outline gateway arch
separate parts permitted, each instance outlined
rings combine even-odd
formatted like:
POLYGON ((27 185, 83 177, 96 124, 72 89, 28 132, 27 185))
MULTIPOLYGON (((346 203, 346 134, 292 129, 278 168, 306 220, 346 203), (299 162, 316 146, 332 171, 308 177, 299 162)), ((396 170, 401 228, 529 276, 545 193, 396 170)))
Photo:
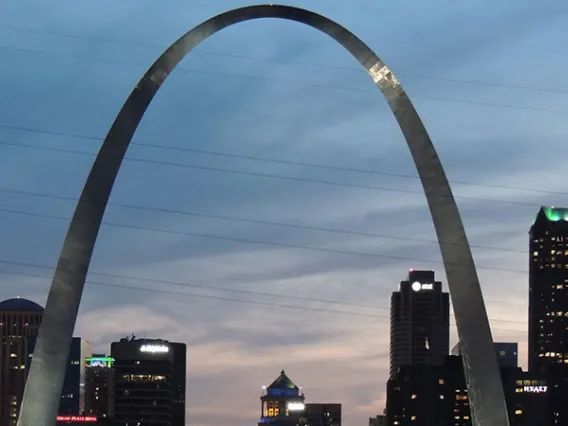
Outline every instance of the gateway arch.
POLYGON ((104 212, 122 161, 134 134, 147 108, 164 81, 177 64, 196 46, 214 33, 240 22, 263 18, 277 18, 295 21, 312 27, 330 36, 352 54, 368 73, 387 101, 404 135, 420 177, 435 228, 444 264, 457 325, 466 379, 469 391, 472 418, 474 426, 505 426, 509 424, 502 385, 487 315, 475 266, 460 215, 440 160, 422 122, 408 97, 391 71, 370 48, 349 31, 332 20, 310 11, 294 7, 269 4, 245 7, 222 13, 196 26, 171 45, 149 69, 133 90, 112 125, 95 160, 75 210, 55 271, 23 399, 19 426, 51 426, 55 425, 68 354, 90 261, 104 212))

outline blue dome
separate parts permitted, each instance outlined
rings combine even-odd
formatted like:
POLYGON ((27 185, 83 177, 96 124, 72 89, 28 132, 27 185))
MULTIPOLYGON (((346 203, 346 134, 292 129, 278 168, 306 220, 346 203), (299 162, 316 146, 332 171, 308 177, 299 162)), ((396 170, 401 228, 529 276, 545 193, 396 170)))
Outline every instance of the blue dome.
POLYGON ((13 298, 0 302, 0 311, 24 311, 43 312, 44 308, 38 304, 34 302, 27 299, 21 298, 13 298))

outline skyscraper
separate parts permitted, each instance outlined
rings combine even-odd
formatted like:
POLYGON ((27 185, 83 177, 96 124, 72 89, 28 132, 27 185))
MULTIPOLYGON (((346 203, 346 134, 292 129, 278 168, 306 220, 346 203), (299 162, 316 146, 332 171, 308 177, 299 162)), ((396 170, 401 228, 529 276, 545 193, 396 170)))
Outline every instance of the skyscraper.
POLYGON ((417 271, 410 269, 407 280, 400 282, 399 291, 394 291, 391 298, 390 341, 390 377, 393 378, 400 366, 421 364, 428 365, 442 365, 449 350, 449 294, 442 291, 442 283, 435 280, 434 271, 417 271))
POLYGON ((179 400, 180 390, 180 377, 175 377, 177 371, 185 371, 185 344, 173 344, 165 340, 157 339, 138 339, 134 338, 129 339, 125 338, 111 344, 111 355, 114 360, 114 369, 113 402, 114 409, 113 424, 119 425, 132 424, 141 424, 149 426, 185 426, 185 400, 182 417, 179 400), (180 355, 183 346, 183 360, 180 355))
POLYGON ((95 354, 91 357, 86 359, 85 401, 85 415, 100 418, 107 418, 112 417, 112 406, 111 402, 112 386, 114 379, 114 370, 113 365, 114 359, 103 354, 95 354))
POLYGON ((71 343, 67 369, 62 391, 59 412, 60 415, 82 415, 85 411, 85 394, 86 372, 86 359, 92 355, 90 343, 83 339, 78 337, 74 337, 71 343))
POLYGON ((35 343, 39 330, 44 309, 36 303, 22 298, 7 299, 0 304, 0 426, 16 426, 22 397, 35 343))
POLYGON ((554 364, 568 363, 568 340, 567 336, 568 324, 568 208, 542 207, 539 211, 535 221, 530 229, 529 259, 529 370, 538 370, 554 364))
POLYGON ((550 425, 568 425, 568 407, 565 402, 568 391, 568 340, 567 336, 568 324, 568 209, 542 206, 529 232, 529 370, 533 375, 545 371, 547 383, 550 425))

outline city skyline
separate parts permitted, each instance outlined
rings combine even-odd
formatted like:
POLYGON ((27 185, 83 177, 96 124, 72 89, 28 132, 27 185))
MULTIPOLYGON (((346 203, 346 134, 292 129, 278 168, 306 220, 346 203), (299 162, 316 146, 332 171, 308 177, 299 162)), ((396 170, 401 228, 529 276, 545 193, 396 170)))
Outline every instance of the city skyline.
MULTIPOLYGON (((257 420, 257 395, 222 386, 228 380, 261 386, 283 367, 310 392, 310 399, 342 401, 345 422, 360 424, 383 410, 388 363, 388 298, 409 268, 433 269, 447 291, 443 268, 440 261, 438 246, 417 240, 436 240, 417 180, 304 167, 134 146, 128 156, 156 161, 397 189, 393 192, 229 174, 156 164, 127 162, 111 202, 197 213, 385 235, 404 239, 386 239, 265 225, 111 206, 104 221, 171 232, 103 226, 75 334, 92 341, 96 353, 102 344, 132 333, 188 343, 188 410, 190 423, 199 426, 221 422, 236 426, 257 420), (373 253, 383 257, 362 256, 190 237, 185 231, 343 251, 373 253), (178 286, 165 281, 378 306, 370 308, 178 286), (184 293, 308 308, 290 309, 224 300, 179 296, 184 293), (161 293, 128 290, 101 284, 162 289, 161 293), (218 395, 232 404, 225 411, 214 404, 218 395), (352 316, 316 310, 320 308, 358 313, 352 316), (335 379, 345 386, 333 389, 335 379)), ((566 133, 561 112, 567 88, 562 75, 562 22, 556 16, 562 7, 495 6, 473 1, 460 10, 441 1, 428 23, 402 17, 404 6, 363 4, 364 17, 343 5, 317 2, 304 6, 338 20, 370 44, 396 72, 425 121, 453 185, 474 252, 496 341, 519 341, 519 363, 526 367, 528 272, 528 239, 528 231, 540 205, 568 205, 567 195, 457 184, 461 181, 563 192, 561 151, 566 133), (543 61, 536 80, 533 70, 517 67, 530 59, 543 61), (552 90, 526 90, 489 86, 493 83, 552 90), (473 26, 482 19, 486 24, 481 34, 473 26), (513 251, 486 250, 486 245, 513 251), (480 84, 450 82, 446 78, 480 84)), ((329 40, 298 25, 271 21, 245 24, 215 37, 181 67, 201 72, 176 72, 152 106, 135 139, 139 142, 396 174, 416 175, 395 123, 363 73, 350 70, 357 65, 329 40), (350 68, 344 69, 298 65, 305 62, 350 68), (252 60, 245 57, 280 59, 293 64, 252 60), (187 120, 190 111, 198 113, 195 122, 187 120), (226 73, 257 78, 228 77, 226 73)), ((130 89, 163 47, 203 18, 243 3, 226 1, 184 9, 179 2, 168 2, 158 14, 169 26, 153 25, 154 7, 129 5, 133 17, 109 2, 104 16, 65 1, 55 16, 41 6, 30 15, 19 5, 10 5, 0 21, 0 31, 8 48, 0 50, 15 65, 1 71, 0 89, 14 100, 0 106, 0 122, 20 129, 0 127, 1 142, 94 153, 100 142, 48 133, 53 132, 102 137, 130 89), (88 37, 130 41, 136 44, 93 41, 88 37), (43 36, 33 31, 67 34, 73 37, 43 36)), ((5 298, 20 295, 44 305, 51 271, 33 266, 53 266, 69 221, 27 214, 69 217, 75 203, 60 199, 1 192, 0 206, 20 213, 2 212, 0 260, 13 262, 0 264, 5 298)), ((74 198, 93 157, 3 144, 0 148, 0 176, 3 188, 74 198)))

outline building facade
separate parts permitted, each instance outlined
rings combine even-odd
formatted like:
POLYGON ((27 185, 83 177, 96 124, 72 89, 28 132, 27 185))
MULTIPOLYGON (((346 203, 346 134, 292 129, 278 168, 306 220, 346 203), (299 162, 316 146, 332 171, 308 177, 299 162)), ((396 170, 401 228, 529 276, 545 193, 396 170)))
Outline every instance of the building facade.
POLYGON ((86 360, 92 355, 90 343, 79 337, 74 337, 71 343, 69 358, 60 401, 59 414, 66 417, 67 415, 77 416, 85 414, 86 360))
POLYGON ((306 403, 304 415, 307 426, 341 426, 342 412, 342 405, 339 403, 306 403))
POLYGON ((434 271, 420 271, 410 270, 407 280, 400 282, 399 291, 393 292, 391 298, 390 321, 390 377, 394 377, 400 367, 412 365, 429 365, 433 366, 442 365, 449 350, 449 317, 450 313, 449 300, 449 294, 442 291, 442 283, 435 280, 434 271))
POLYGON ((529 232, 530 239, 529 248, 529 370, 533 371, 545 368, 551 364, 568 363, 568 339, 566 335, 568 328, 568 208, 542 207, 538 213, 536 219, 529 232))
POLYGON ((23 393, 36 339, 38 334, 44 310, 40 305, 27 299, 15 298, 0 302, 0 426, 16 426, 23 393))
MULTIPOLYGON (((401 367, 397 375, 387 384, 387 422, 389 426, 472 426, 469 400, 461 357, 452 355, 447 357, 443 366, 436 367, 421 365, 401 367)), ((536 373, 524 372, 520 367, 500 367, 511 426, 539 426, 556 424, 550 410, 550 401, 555 397, 555 393, 548 385, 548 376, 544 373, 536 373)), ((556 392, 556 396, 564 395, 565 399, 565 393, 556 392)))
POLYGON ((85 403, 85 416, 94 417, 101 419, 111 418, 113 413, 113 407, 111 402, 112 388, 114 380, 114 359, 104 354, 95 354, 91 357, 86 359, 85 403))
MULTIPOLYGON (((514 368, 518 367, 518 343, 514 342, 495 342, 494 344, 495 352, 497 357, 499 368, 514 368)), ((451 355, 461 356, 460 347, 459 343, 453 347, 451 351, 451 355)))
POLYGON ((156 339, 133 339, 122 339, 118 342, 113 342, 111 346, 111 356, 114 360, 114 382, 112 391, 113 411, 112 424, 123 426, 127 424, 150 426, 185 426, 185 412, 182 418, 176 418, 176 412, 179 412, 179 404, 175 402, 179 396, 174 374, 182 368, 176 365, 186 360, 177 360, 175 346, 166 340, 156 339))
POLYGON ((264 426, 268 424, 275 426, 297 426, 306 424, 305 413, 305 398, 303 392, 286 374, 283 369, 279 376, 267 387, 263 387, 263 391, 261 397, 261 411, 260 420, 257 426, 264 426))

